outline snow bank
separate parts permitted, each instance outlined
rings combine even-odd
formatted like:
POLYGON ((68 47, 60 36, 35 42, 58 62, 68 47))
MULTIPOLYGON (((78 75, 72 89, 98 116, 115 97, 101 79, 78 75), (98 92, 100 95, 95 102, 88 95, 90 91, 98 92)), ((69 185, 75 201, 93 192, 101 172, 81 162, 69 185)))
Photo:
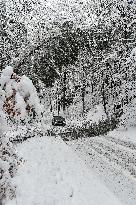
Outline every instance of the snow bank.
POLYGON ((101 204, 120 205, 120 202, 108 191, 106 187, 102 185, 94 175, 87 169, 85 164, 78 157, 61 139, 47 138, 34 138, 19 145, 18 148, 19 154, 25 159, 25 163, 20 168, 14 181, 17 186, 17 196, 15 200, 9 201, 6 205, 68 205, 97 205, 101 204))
POLYGON ((94 123, 98 124, 100 120, 101 121, 106 120, 107 118, 106 113, 105 115, 104 109, 102 104, 98 104, 100 105, 97 105, 93 108, 91 109, 87 112, 85 117, 81 116, 83 117, 79 116, 81 117, 78 116, 73 118, 74 119, 70 118, 68 119, 67 117, 67 125, 71 126, 69 125, 81 126, 85 123, 87 122, 94 123))
POLYGON ((120 128, 123 127, 128 128, 132 127, 136 127, 136 99, 134 98, 130 103, 123 108, 123 115, 121 116, 120 123, 120 128))
POLYGON ((133 143, 135 147, 136 141, 136 127, 129 127, 126 129, 122 127, 119 127, 119 128, 108 133, 108 136, 113 137, 119 140, 122 140, 127 143, 128 141, 130 144, 133 143))

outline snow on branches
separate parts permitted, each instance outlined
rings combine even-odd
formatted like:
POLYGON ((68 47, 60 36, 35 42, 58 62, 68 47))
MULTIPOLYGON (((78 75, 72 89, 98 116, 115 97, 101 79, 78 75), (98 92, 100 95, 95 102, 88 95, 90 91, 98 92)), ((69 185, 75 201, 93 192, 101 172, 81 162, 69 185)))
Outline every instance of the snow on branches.
POLYGON ((3 111, 7 114, 12 117, 18 117, 22 119, 26 118, 28 116, 37 115, 35 114, 40 115, 41 113, 41 107, 37 93, 35 88, 32 82, 29 78, 24 75, 21 77, 16 74, 11 66, 7 66, 2 72, 0 80, 0 105, 3 111))
POLYGON ((7 131, 7 125, 6 116, 8 116, 19 119, 25 119, 29 116, 31 117, 33 113, 38 116, 41 114, 41 108, 38 96, 35 88, 32 82, 29 78, 24 75, 22 77, 17 75, 13 70, 13 67, 9 66, 8 66, 2 71, 0 79, 0 204, 2 199, 3 200, 15 197, 15 187, 12 183, 11 177, 15 177, 14 176, 19 165, 22 161, 17 155, 15 148, 10 140, 9 141, 10 136, 7 131))

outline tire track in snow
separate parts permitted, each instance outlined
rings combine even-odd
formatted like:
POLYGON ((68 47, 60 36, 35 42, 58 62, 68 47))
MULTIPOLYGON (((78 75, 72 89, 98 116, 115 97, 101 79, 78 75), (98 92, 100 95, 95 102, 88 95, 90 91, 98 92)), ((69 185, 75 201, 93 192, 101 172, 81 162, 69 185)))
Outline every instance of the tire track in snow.
POLYGON ((70 142, 69 145, 71 145, 77 152, 86 162, 87 166, 89 166, 100 178, 108 186, 110 190, 116 194, 124 204, 129 205, 135 205, 136 203, 136 148, 135 144, 131 143, 109 136, 99 136, 101 137, 97 137, 75 140, 74 142, 70 142))
POLYGON ((108 137, 106 136, 107 137, 104 136, 105 139, 110 140, 110 141, 115 143, 119 145, 121 145, 127 148, 134 150, 136 150, 136 144, 130 141, 126 141, 116 138, 109 136, 108 137))
POLYGON ((136 177, 136 152, 135 154, 134 150, 125 149, 125 147, 120 146, 122 145, 117 145, 110 141, 103 139, 105 138, 100 138, 102 139, 98 141, 98 139, 95 141, 94 142, 92 146, 93 146, 94 149, 94 145, 96 149, 98 149, 97 151, 101 153, 103 156, 107 157, 108 160, 114 162, 118 165, 122 167, 121 168, 128 171, 134 177, 136 177))

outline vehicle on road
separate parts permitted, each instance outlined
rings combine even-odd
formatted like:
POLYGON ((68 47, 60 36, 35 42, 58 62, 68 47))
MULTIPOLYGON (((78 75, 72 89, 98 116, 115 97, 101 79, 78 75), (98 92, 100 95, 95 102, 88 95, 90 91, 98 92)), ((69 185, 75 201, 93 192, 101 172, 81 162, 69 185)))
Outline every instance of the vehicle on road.
POLYGON ((53 126, 65 126, 66 124, 65 118, 61 116, 53 116, 52 123, 53 126))

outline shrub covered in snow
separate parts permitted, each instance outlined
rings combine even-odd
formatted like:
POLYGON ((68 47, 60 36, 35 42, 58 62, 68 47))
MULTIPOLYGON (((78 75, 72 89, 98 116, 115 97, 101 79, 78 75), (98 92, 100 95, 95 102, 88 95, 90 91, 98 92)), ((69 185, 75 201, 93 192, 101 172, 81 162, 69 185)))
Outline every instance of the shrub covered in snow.
POLYGON ((21 77, 17 75, 14 72, 12 67, 11 66, 7 66, 2 72, 0 80, 0 104, 1 108, 5 111, 5 113, 12 117, 14 117, 18 118, 25 119, 29 116, 33 116, 33 118, 36 114, 38 116, 40 115, 42 110, 40 105, 39 98, 38 98, 36 90, 32 82, 29 78, 24 75, 21 77))
POLYGON ((9 137, 5 134, 7 129, 7 125, 6 122, 5 117, 1 111, 0 114, 0 201, 7 198, 12 199, 15 195, 15 188, 13 184, 11 183, 11 179, 14 175, 17 169, 18 163, 19 163, 19 159, 16 153, 15 149, 12 144, 9 140, 9 137))
POLYGON ((13 184, 11 183, 11 179, 14 175, 20 162, 20 160, 17 155, 16 151, 12 143, 10 142, 9 137, 6 131, 7 131, 7 116, 9 116, 13 118, 14 119, 25 119, 34 113, 38 116, 41 114, 41 108, 36 90, 32 82, 28 77, 24 76, 21 77, 15 74, 11 66, 7 66, 2 72, 1 74, 0 81, 0 204, 2 199, 3 200, 7 198, 13 198, 15 195, 15 188, 13 184))

